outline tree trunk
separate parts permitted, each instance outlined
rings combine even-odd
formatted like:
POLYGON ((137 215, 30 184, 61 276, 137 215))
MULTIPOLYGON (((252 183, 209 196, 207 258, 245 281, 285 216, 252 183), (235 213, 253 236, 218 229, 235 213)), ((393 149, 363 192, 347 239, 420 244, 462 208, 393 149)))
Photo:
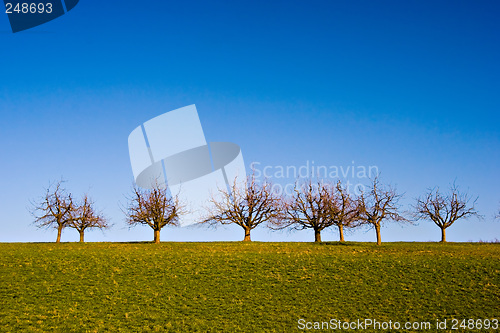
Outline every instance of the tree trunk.
POLYGON ((59 225, 57 231, 58 229, 57 240, 56 238, 56 243, 60 243, 62 230, 62 225, 59 225))
POLYGON ((441 228, 442 238, 441 237, 441 242, 444 242, 442 243, 446 242, 446 230, 445 228, 441 228))
POLYGON ((315 230, 315 242, 319 242, 323 241, 321 239, 321 231, 319 230, 315 230))
POLYGON ((344 242, 345 241, 344 239, 343 226, 344 225, 340 224, 338 226, 340 238, 340 242, 344 242))
POLYGON ((82 231, 79 231, 80 237, 80 242, 84 242, 84 230, 80 230, 82 231))
POLYGON ((377 245, 381 245, 381 237, 380 226, 375 226, 376 233, 377 239, 377 245))
POLYGON ((160 230, 154 230, 154 243, 159 244, 160 242, 160 230))
POLYGON ((245 236, 243 240, 243 241, 247 241, 250 242, 251 240, 250 233, 250 229, 248 228, 249 229, 245 229, 245 236))

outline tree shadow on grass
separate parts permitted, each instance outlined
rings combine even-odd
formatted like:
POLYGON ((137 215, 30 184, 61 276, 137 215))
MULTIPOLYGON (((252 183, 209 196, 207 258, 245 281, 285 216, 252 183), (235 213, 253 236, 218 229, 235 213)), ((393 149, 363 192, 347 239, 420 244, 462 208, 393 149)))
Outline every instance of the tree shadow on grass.
POLYGON ((328 246, 332 245, 341 246, 353 246, 357 245, 351 242, 346 242, 332 241, 328 241, 326 242, 314 243, 317 244, 320 246, 328 246))

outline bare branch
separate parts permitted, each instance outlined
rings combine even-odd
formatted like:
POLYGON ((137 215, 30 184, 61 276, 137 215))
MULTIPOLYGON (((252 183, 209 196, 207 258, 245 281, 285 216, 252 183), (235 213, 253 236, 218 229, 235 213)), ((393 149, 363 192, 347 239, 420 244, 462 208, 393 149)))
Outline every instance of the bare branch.
POLYGON ((381 245, 381 235, 380 230, 384 221, 405 222, 409 221, 400 212, 400 208, 398 204, 399 200, 402 198, 402 194, 398 194, 395 189, 390 186, 385 186, 381 184, 379 178, 375 177, 373 180, 368 193, 364 193, 359 197, 358 202, 359 214, 356 219, 363 225, 367 225, 372 227, 375 229, 377 238, 377 244, 381 245))
POLYGON ((107 220, 101 212, 97 212, 94 207, 95 205, 93 201, 85 194, 81 202, 78 206, 75 205, 74 209, 70 213, 70 220, 68 226, 75 229, 79 232, 80 236, 80 242, 84 242, 84 234, 85 230, 91 228, 95 228, 104 229, 109 227, 107 220))
POLYGON ((466 219, 473 216, 481 217, 475 208, 477 197, 473 200, 472 199, 467 192, 461 192, 456 184, 454 182, 450 187, 448 194, 442 194, 437 187, 435 188, 429 189, 425 195, 416 199, 413 216, 418 220, 430 220, 436 224, 441 229, 442 233, 441 242, 446 242, 446 234, 445 230, 452 225, 459 219, 466 219))
POLYGON ((342 208, 337 200, 336 188, 330 184, 319 180, 315 182, 310 178, 302 182, 296 181, 294 188, 294 193, 291 197, 286 199, 284 206, 284 219, 280 221, 276 228, 279 229, 288 228, 296 230, 313 229, 315 233, 315 242, 321 242, 321 231, 333 225, 339 225, 336 223, 347 223, 346 216, 341 216, 341 214, 346 213, 348 209, 347 206, 342 208), (340 213, 339 209, 343 210, 340 213))
POLYGON ((350 195, 345 187, 343 187, 340 179, 335 186, 329 185, 325 194, 328 196, 327 201, 329 213, 329 216, 333 223, 339 229, 340 242, 344 242, 344 228, 352 228, 356 226, 355 222, 358 220, 359 212, 358 201, 350 195))
POLYGON ((132 226, 140 224, 150 226, 154 231, 154 243, 160 243, 160 232, 163 227, 167 225, 178 226, 179 215, 184 214, 184 206, 179 203, 178 195, 174 196, 170 195, 167 186, 156 181, 152 189, 147 190, 141 189, 136 186, 133 187, 133 192, 126 212, 127 218, 127 223, 132 226))
POLYGON ((229 191, 225 189, 220 189, 216 195, 213 195, 208 208, 208 216, 200 223, 212 226, 235 224, 244 229, 245 234, 244 241, 251 241, 250 234, 251 230, 264 223, 274 224, 281 216, 281 199, 272 193, 272 184, 267 181, 260 183, 256 180, 254 175, 250 175, 245 181, 241 182, 235 179, 229 191))
POLYGON ((32 204, 31 213, 35 218, 34 224, 41 228, 46 227, 52 227, 56 228, 58 232, 56 242, 59 243, 61 238, 62 229, 69 225, 71 218, 71 214, 74 209, 72 197, 61 185, 63 181, 61 180, 50 185, 46 190, 45 196, 38 201, 32 204))

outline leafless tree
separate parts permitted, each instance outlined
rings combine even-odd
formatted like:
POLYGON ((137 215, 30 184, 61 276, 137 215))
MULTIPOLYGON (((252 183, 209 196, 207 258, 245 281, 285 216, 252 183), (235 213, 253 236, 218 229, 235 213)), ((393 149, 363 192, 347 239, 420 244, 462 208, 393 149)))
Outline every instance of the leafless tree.
POLYGON ((358 200, 359 214, 357 218, 361 225, 367 225, 375 229, 377 240, 377 245, 381 245, 381 227, 385 221, 404 222, 409 222, 399 211, 398 203, 402 196, 402 194, 398 194, 395 189, 390 186, 385 186, 380 183, 378 176, 373 179, 368 192, 369 193, 362 193, 358 200))
POLYGON ((475 204, 478 198, 477 197, 472 201, 468 193, 464 192, 461 192, 454 182, 450 187, 449 193, 445 194, 440 193, 438 188, 429 189, 425 195, 417 199, 414 209, 414 215, 417 219, 432 220, 441 230, 441 242, 446 242, 446 229, 456 222, 458 220, 463 218, 466 219, 473 216, 480 217, 480 216, 475 208, 475 204))
POLYGON ((70 213, 70 220, 67 226, 75 229, 79 232, 80 238, 80 242, 84 242, 84 234, 86 229, 93 228, 97 228, 104 229, 109 227, 108 223, 105 217, 101 213, 96 211, 94 207, 94 202, 85 194, 80 205, 76 206, 76 204, 74 208, 70 213))
POLYGON ((133 187, 133 192, 126 211, 127 218, 127 222, 130 226, 141 225, 147 225, 153 229, 154 233, 154 243, 160 243, 160 232, 163 227, 167 225, 178 226, 179 216, 184 213, 184 208, 180 203, 178 197, 170 195, 167 185, 160 184, 157 180, 151 189, 141 189, 136 186, 133 187))
POLYGON ((208 208, 208 216, 200 223, 213 226, 234 224, 240 226, 244 231, 244 237, 243 241, 251 241, 251 230, 264 223, 274 223, 281 217, 281 201, 279 197, 272 192, 272 184, 266 180, 261 183, 259 183, 252 174, 246 180, 246 182, 238 182, 236 178, 229 190, 223 189, 219 189, 218 193, 213 195, 208 208))
POLYGON ((311 179, 302 182, 296 181, 294 188, 294 192, 292 196, 286 199, 284 206, 284 217, 275 228, 278 229, 288 228, 296 230, 313 229, 315 236, 315 242, 321 242, 321 231, 335 224, 335 219, 331 217, 332 205, 329 200, 331 199, 331 192, 329 188, 330 184, 324 182, 319 180, 315 182, 311 179))
POLYGON ((32 204, 31 214, 35 217, 35 225, 41 228, 46 227, 55 227, 57 230, 57 236, 56 243, 60 243, 62 231, 71 221, 71 213, 74 208, 72 197, 62 186, 62 181, 58 181, 47 188, 45 196, 38 202, 32 204))
POLYGON ((328 214, 333 224, 338 227, 339 235, 339 241, 344 243, 344 228, 349 228, 354 227, 359 215, 359 209, 357 200, 350 195, 345 187, 343 187, 340 179, 335 186, 327 185, 324 194, 328 196, 326 202, 329 211, 328 214))

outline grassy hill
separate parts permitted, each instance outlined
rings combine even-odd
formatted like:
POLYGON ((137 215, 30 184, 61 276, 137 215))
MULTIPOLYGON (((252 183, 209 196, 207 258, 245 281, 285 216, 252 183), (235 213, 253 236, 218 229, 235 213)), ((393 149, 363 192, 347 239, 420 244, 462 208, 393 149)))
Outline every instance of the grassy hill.
POLYGON ((370 319, 382 322, 430 322, 435 332, 436 320, 447 320, 447 331, 451 331, 452 319, 500 319, 500 244, 462 243, 386 243, 379 246, 369 243, 252 243, 163 243, 158 245, 147 243, 36 243, 0 244, 0 332, 76 331, 81 332, 195 331, 232 332, 287 332, 300 331, 299 327, 332 320, 351 321, 370 319))

